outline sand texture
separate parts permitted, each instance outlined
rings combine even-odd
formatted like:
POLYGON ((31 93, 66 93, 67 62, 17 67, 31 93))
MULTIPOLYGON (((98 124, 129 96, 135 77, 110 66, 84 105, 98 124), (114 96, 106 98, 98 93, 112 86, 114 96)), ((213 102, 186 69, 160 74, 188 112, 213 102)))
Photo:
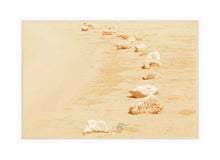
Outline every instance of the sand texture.
POLYGON ((22 138, 35 138, 40 139, 48 138, 52 139, 73 138, 190 138, 198 138, 198 65, 198 21, 193 21, 92 21, 92 23, 105 27, 114 26, 112 34, 103 35, 103 29, 99 27, 86 31, 82 31, 82 23, 79 21, 22 21, 22 138), (157 114, 151 114, 145 113, 134 115, 128 113, 130 105, 133 103, 138 102, 139 98, 135 98, 127 91, 139 86, 149 85, 153 85, 159 88, 159 92, 158 97, 163 110, 157 114), (147 69, 142 68, 146 56, 139 56, 140 52, 135 52, 134 45, 146 44, 147 47, 160 53, 161 63, 161 67, 151 67, 147 69), (100 120, 105 121, 111 131, 108 133, 93 133, 82 135, 88 120, 100 120), (131 36, 136 34, 142 38, 129 48, 131 49, 117 49, 115 44, 127 41, 121 37, 117 37, 117 33, 122 33, 131 36), (143 77, 153 72, 158 77, 150 79, 143 80, 143 77), (117 128, 118 124, 123 124, 120 129, 117 128))

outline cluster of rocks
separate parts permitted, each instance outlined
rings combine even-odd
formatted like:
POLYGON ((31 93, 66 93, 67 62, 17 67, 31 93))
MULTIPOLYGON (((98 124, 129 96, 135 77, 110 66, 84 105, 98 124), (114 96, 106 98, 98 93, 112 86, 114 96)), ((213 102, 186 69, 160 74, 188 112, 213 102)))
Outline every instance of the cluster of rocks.
MULTIPOLYGON (((117 34, 115 35, 123 40, 121 42, 116 44, 116 48, 119 50, 124 49, 129 49, 134 48, 134 52, 140 52, 139 56, 145 56, 144 61, 142 68, 145 69, 149 69, 152 67, 160 67, 161 65, 160 57, 160 53, 151 49, 145 44, 141 43, 136 44, 137 41, 143 41, 143 38, 139 35, 138 34, 130 35, 126 33, 117 33, 114 31, 115 27, 113 26, 104 26, 106 27, 98 26, 93 23, 83 23, 82 26, 81 30, 84 31, 100 29, 102 29, 102 35, 112 35, 116 33, 117 34)), ((129 92, 134 98, 138 98, 137 102, 130 105, 128 114, 129 113, 134 115, 142 113, 158 114, 163 108, 160 104, 157 94, 159 94, 159 90, 156 86, 150 85, 146 85, 144 86, 140 86, 133 89, 129 90, 129 92)), ((109 128, 105 122, 101 120, 88 120, 87 124, 83 133, 83 134, 95 132, 102 132, 107 133, 109 132, 109 128)), ((146 80, 158 78, 157 74, 155 73, 150 73, 145 76, 141 79, 146 80)))

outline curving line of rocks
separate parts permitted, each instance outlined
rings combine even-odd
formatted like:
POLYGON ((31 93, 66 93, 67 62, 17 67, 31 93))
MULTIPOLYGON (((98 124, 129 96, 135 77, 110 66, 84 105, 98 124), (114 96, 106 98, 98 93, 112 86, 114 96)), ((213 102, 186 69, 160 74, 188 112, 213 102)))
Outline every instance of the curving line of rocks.
MULTIPOLYGON (((141 99, 138 102, 134 103, 129 107, 129 112, 127 113, 135 115, 142 113, 158 114, 163 108, 160 104, 157 94, 159 94, 159 89, 156 87, 152 85, 147 85, 143 86, 140 86, 133 89, 129 90, 129 92, 133 97, 141 99)), ((116 48, 119 50, 124 49, 131 49, 134 45, 134 51, 140 53, 139 56, 145 56, 144 62, 142 68, 145 69, 149 69, 152 67, 160 67, 161 65, 160 57, 160 53, 149 48, 148 48, 146 44, 136 44, 136 41, 143 41, 143 38, 137 34, 135 34, 132 36, 126 33, 118 33, 115 35, 123 40, 121 42, 116 44, 116 48)), ((84 134, 94 132, 101 132, 108 133, 109 129, 105 122, 100 120, 88 120, 87 124, 83 133, 84 134)), ((113 26, 97 26, 96 24, 92 23, 82 23, 82 27, 81 30, 83 31, 94 30, 102 29, 102 35, 112 35, 116 33, 114 30, 116 28, 113 26)), ((153 79, 158 78, 158 74, 151 72, 153 73, 150 73, 144 77, 141 78, 144 80, 153 79)))

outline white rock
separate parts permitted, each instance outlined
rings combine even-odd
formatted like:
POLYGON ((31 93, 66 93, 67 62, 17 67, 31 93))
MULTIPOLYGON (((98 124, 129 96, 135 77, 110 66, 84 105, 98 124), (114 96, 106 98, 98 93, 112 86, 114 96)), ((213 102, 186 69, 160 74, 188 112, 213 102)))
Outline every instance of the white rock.
POLYGON ((153 66, 160 67, 161 66, 161 62, 157 60, 153 60, 145 62, 142 68, 144 69, 148 69, 153 66))
POLYGON ((95 132, 102 132, 107 133, 109 132, 109 128, 105 122, 101 120, 88 120, 87 124, 83 133, 83 134, 95 132))
POLYGON ((108 29, 104 29, 102 33, 104 35, 112 35, 113 33, 113 31, 108 29))
POLYGON ((144 44, 139 44, 141 45, 136 45, 135 48, 135 52, 146 52, 147 48, 148 47, 144 44))
POLYGON ((143 67, 144 69, 148 69, 152 66, 155 66, 160 67, 161 65, 160 56, 159 52, 155 51, 154 51, 150 53, 146 56, 145 61, 143 67))
POLYGON ((96 24, 92 23, 88 22, 90 23, 84 22, 81 24, 84 26, 91 27, 95 27, 95 25, 96 24))
POLYGON ((129 93, 133 94, 131 95, 137 98, 141 98, 156 94, 157 94, 159 93, 158 88, 152 85, 147 85, 143 86, 140 86, 135 88, 131 90, 129 90, 129 93))
POLYGON ((123 39, 128 39, 129 37, 129 35, 127 34, 120 33, 116 36, 119 37, 121 37, 123 39))
POLYGON ((135 103, 133 103, 129 109, 129 113, 132 114, 149 113, 153 114, 157 114, 164 108, 160 106, 159 99, 157 96, 153 95, 146 97, 141 99, 139 102, 135 103))
POLYGON ((156 51, 154 51, 150 53, 149 52, 148 59, 155 60, 160 60, 160 53, 156 51))
POLYGON ((88 26, 84 26, 80 29, 83 31, 88 31, 88 26))
POLYGON ((131 47, 130 43, 126 42, 124 42, 116 44, 117 49, 130 49, 131 47))

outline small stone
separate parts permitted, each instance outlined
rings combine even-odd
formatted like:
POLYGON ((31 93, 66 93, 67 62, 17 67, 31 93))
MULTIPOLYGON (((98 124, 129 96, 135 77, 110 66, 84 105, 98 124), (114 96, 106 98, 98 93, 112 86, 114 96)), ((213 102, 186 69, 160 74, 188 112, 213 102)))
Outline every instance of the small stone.
POLYGON ((144 77, 141 78, 144 80, 154 79, 158 76, 154 73, 150 73, 148 74, 144 77))
POLYGON ((129 109, 129 113, 132 114, 148 113, 153 114, 157 114, 164 108, 160 106, 159 99, 157 96, 153 95, 146 97, 141 99, 139 102, 132 104, 130 108, 129 109))
POLYGON ((131 95, 137 98, 141 98, 146 97, 152 95, 158 94, 159 93, 158 88, 152 85, 146 85, 144 86, 140 86, 135 88, 131 90, 129 90, 129 93, 133 94, 131 95))
POLYGON ((87 124, 83 133, 83 134, 95 132, 102 132, 107 133, 109 132, 109 128, 105 122, 101 120, 88 120, 87 124))
POLYGON ((124 43, 120 43, 116 44, 117 49, 120 49, 118 50, 123 49, 130 49, 131 47, 130 43, 126 42, 122 42, 124 43))
POLYGON ((108 29, 104 29, 102 33, 104 35, 112 35, 113 33, 113 31, 108 29))
POLYGON ((88 26, 85 26, 80 29, 83 31, 88 31, 88 26))
POLYGON ((154 52, 149 53, 146 57, 144 64, 142 67, 144 69, 149 69, 151 67, 155 66, 160 67, 161 66, 160 55, 157 51, 152 51, 154 52))
POLYGON ((139 44, 141 45, 136 45, 135 48, 135 52, 146 52, 147 48, 148 47, 144 44, 139 44))

